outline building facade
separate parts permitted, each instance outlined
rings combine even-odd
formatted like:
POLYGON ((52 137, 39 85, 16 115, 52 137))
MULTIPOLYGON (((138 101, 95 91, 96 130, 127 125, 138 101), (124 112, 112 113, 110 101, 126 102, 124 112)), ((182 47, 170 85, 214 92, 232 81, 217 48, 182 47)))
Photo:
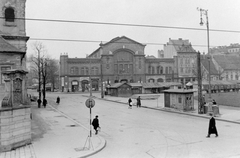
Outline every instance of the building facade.
POLYGON ((99 48, 92 53, 86 58, 69 58, 67 54, 62 54, 60 57, 60 74, 62 91, 84 91, 89 89, 89 81, 92 80, 92 86, 93 90, 99 90, 100 85, 106 86, 113 83, 124 82, 136 83, 137 82, 141 83, 146 82, 158 82, 173 81, 173 59, 167 59, 149 58, 145 57, 144 49, 146 45, 142 44, 127 37, 123 36, 121 37, 117 37, 108 42, 104 44, 101 43, 99 48))
POLYGON ((25 6, 26 0, 14 0, 16 1, 8 0, 1 0, 0 3, 0 7, 1 9, 0 16, 4 18, 0 18, 0 75, 1 73, 0 80, 0 86, 4 86, 4 82, 2 74, 3 71, 11 69, 21 69, 26 70, 26 48, 27 50, 26 44, 29 38, 29 37, 26 36, 25 19, 24 21, 25 15, 25 6))
POLYGON ((177 39, 173 39, 169 38, 169 42, 166 43, 168 44, 164 44, 164 58, 174 58, 172 57, 177 56, 177 52, 181 52, 186 50, 186 49, 191 52, 195 52, 195 51, 192 47, 191 42, 190 44, 189 40, 184 40, 181 38, 177 39))

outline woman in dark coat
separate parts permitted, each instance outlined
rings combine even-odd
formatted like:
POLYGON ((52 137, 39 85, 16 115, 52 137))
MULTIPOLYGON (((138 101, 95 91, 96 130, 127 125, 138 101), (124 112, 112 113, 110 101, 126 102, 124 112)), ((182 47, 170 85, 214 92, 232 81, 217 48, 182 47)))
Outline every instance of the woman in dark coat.
POLYGON ((210 114, 211 118, 209 121, 209 125, 207 138, 209 138, 211 134, 215 134, 217 138, 218 136, 218 134, 215 121, 214 116, 213 118, 212 114, 210 114))
POLYGON ((141 107, 141 100, 140 96, 138 96, 137 101, 137 107, 141 107))
POLYGON ((132 101, 130 97, 128 100, 129 107, 131 110, 132 106, 132 101))
POLYGON ((47 101, 44 97, 43 102, 44 109, 45 107, 46 109, 47 101))
POLYGON ((58 95, 56 102, 58 105, 60 102, 60 97, 58 95))
POLYGON ((94 128, 95 132, 96 130, 95 134, 98 134, 98 128, 100 127, 99 124, 98 116, 96 115, 92 122, 92 124, 94 128))

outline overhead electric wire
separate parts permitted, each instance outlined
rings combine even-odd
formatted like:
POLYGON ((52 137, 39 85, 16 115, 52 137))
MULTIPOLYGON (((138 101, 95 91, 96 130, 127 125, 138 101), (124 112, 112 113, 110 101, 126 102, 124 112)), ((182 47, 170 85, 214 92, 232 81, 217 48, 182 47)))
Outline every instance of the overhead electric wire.
MULTIPOLYGON (((102 25, 109 25, 120 26, 139 27, 157 28, 174 29, 194 30, 197 31, 206 31, 206 29, 194 28, 181 27, 169 26, 152 25, 140 24, 121 23, 99 22, 87 21, 66 20, 52 19, 43 19, 25 18, 15 18, 15 19, 32 21, 49 22, 69 23, 71 23, 87 24, 102 25)), ((49 41, 69 42, 77 42, 94 43, 98 43, 103 42, 103 41, 87 40, 80 40, 64 39, 60 39, 52 38, 54 39, 46 38, 30 38, 30 40, 34 40, 49 41)), ((236 33, 240 33, 240 31, 232 30, 223 30, 213 29, 209 29, 209 31, 221 32, 236 33)), ((146 43, 144 44, 151 45, 164 45, 166 44, 156 43, 146 43)), ((204 47, 208 47, 205 45, 193 45, 191 46, 204 47)), ((177 45, 175 44, 168 44, 171 45, 177 45)), ((4 18, 5 17, 0 17, 0 18, 4 18)), ((120 43, 118 42, 113 42, 116 43, 120 43)), ((212 46, 210 47, 214 47, 216 46, 212 46)), ((108 42, 106 41, 104 41, 104 42, 108 42)))
MULTIPOLYGON (((109 41, 103 41, 89 40, 85 40, 69 39, 56 39, 40 38, 30 38, 30 40, 43 41, 49 41, 64 42, 75 42, 90 43, 103 43, 101 42, 109 43, 113 43, 128 44, 134 44, 130 42, 125 42, 109 41)), ((143 43, 141 44, 152 45, 165 45, 167 44, 158 43, 143 43)), ((190 46, 203 47, 208 47, 205 45, 192 45, 190 46)), ((168 44, 169 45, 173 45, 182 46, 182 44, 168 44)), ((189 46, 189 44, 184 45, 187 46, 189 46)), ((212 47, 214 47, 213 45, 212 47)))
MULTIPOLYGON (((194 28, 183 27, 171 26, 152 25, 140 24, 122 23, 104 22, 85 21, 69 20, 50 19, 43 19, 25 18, 15 18, 15 19, 31 21, 35 21, 50 22, 70 23, 79 23, 86 24, 109 25, 122 26, 139 27, 146 27, 157 28, 174 29, 194 30, 201 31, 206 31, 206 29, 194 28)), ((240 31, 236 30, 227 30, 213 29, 209 29, 209 31, 221 32, 236 33, 240 33, 240 31)), ((0 17, 0 18, 4 18, 5 17, 0 17)))

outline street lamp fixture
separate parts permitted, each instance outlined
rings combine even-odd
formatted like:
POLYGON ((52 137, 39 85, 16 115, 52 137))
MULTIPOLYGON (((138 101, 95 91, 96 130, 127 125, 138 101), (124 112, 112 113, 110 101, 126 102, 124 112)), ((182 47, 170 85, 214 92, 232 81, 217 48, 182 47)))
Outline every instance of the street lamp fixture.
POLYGON ((203 9, 201 8, 197 8, 198 11, 200 11, 200 25, 202 26, 204 23, 204 21, 202 17, 204 14, 206 17, 206 21, 205 21, 207 28, 207 39, 208 55, 209 55, 208 60, 209 65, 208 70, 209 68, 208 72, 209 70, 208 75, 209 84, 208 88, 209 98, 209 103, 211 100, 211 80, 210 65, 210 60, 211 60, 209 48, 209 27, 208 14, 208 10, 203 9))

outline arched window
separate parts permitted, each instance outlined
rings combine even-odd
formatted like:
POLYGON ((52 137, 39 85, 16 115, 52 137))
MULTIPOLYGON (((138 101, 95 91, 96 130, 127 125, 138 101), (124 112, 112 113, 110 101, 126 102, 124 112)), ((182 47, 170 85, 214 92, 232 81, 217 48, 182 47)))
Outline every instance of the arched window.
POLYGON ((14 22, 15 17, 14 10, 14 9, 10 7, 11 8, 6 8, 5 11, 5 20, 9 22, 14 22))
POLYGON ((152 78, 151 77, 148 81, 148 82, 153 83, 156 81, 152 78))
POLYGON ((163 68, 164 67, 160 66, 160 74, 163 74, 163 68))
POLYGON ((160 74, 160 66, 158 66, 157 69, 157 74, 160 74))
POLYGON ((88 67, 85 67, 85 75, 89 75, 89 71, 88 67))
POLYGON ((165 70, 165 74, 168 74, 168 67, 166 67, 165 70))
POLYGON ((161 78, 158 78, 157 81, 158 82, 162 82, 165 81, 161 78))
POLYGON ((152 74, 155 74, 155 69, 156 68, 152 67, 152 74))
POLYGON ((172 72, 172 67, 169 67, 169 74, 173 73, 172 72))
POLYGON ((149 66, 148 69, 148 73, 151 74, 151 66, 149 66))
POLYGON ((75 67, 74 72, 75 75, 78 75, 79 73, 79 68, 77 67, 75 67))

